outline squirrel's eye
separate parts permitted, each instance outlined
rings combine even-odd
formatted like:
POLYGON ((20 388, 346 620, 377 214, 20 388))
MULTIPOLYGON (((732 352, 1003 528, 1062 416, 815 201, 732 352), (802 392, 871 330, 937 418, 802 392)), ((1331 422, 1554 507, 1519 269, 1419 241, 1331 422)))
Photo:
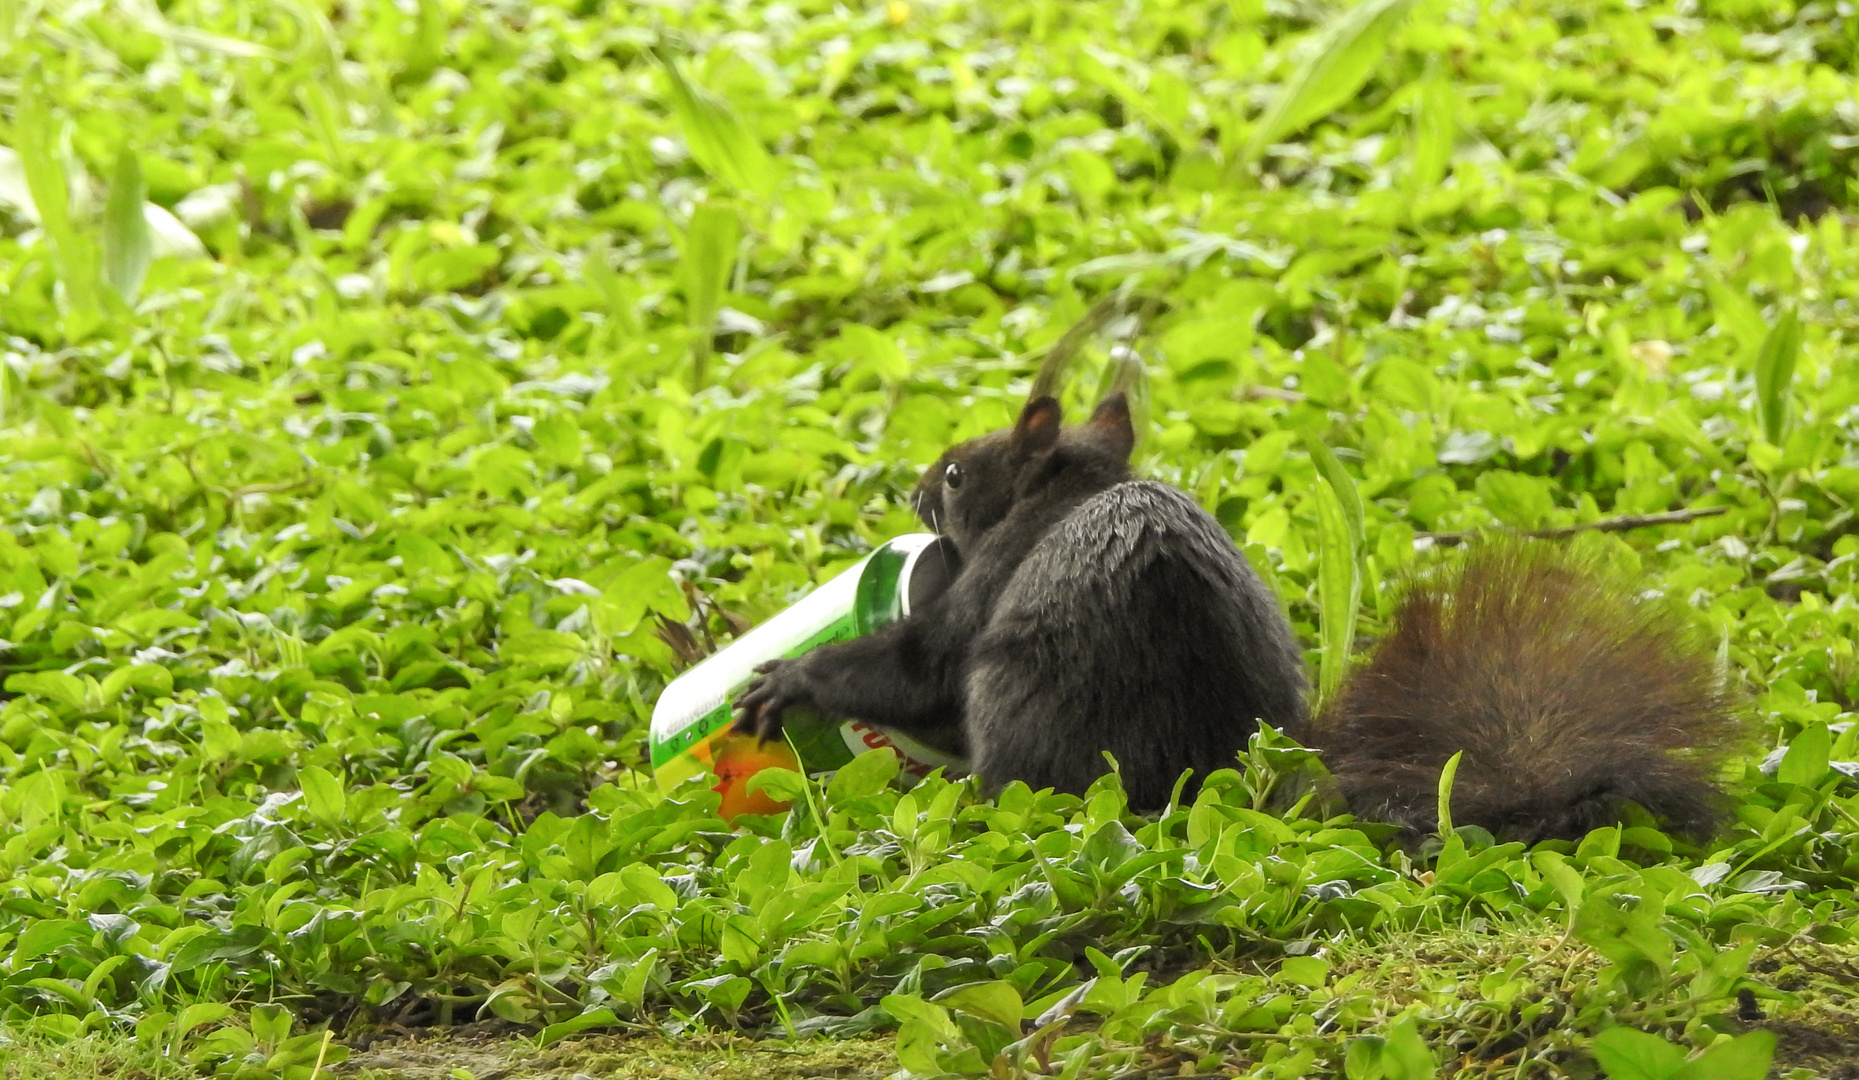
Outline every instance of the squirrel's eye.
POLYGON ((951 462, 945 469, 944 480, 947 487, 952 490, 959 489, 964 477, 964 472, 960 464, 951 462))

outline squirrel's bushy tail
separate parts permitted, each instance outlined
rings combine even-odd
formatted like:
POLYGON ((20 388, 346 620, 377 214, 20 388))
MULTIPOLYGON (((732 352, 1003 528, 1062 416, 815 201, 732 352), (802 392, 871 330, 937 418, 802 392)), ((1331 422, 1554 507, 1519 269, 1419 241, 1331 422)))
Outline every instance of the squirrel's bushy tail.
POLYGON ((1578 548, 1502 537, 1477 544, 1435 578, 1411 583, 1387 635, 1367 664, 1354 670, 1312 733, 1354 814, 1427 832, 1436 830, 1437 782, 1446 759, 1463 750, 1450 802, 1455 824, 1476 824, 1509 839, 1579 838, 1591 829, 1615 822, 1627 801, 1641 805, 1674 831, 1702 838, 1716 826, 1720 795, 1712 775, 1738 729, 1733 701, 1708 643, 1700 639, 1684 609, 1664 599, 1634 599, 1642 587, 1578 548))

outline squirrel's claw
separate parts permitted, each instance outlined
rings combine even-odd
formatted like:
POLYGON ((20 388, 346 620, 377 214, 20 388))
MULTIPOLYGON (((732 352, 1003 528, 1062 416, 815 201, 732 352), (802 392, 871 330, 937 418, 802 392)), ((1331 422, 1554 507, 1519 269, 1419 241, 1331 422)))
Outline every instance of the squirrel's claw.
POLYGON ((735 704, 738 715, 731 729, 738 735, 755 735, 761 744, 781 738, 783 713, 790 707, 805 703, 806 696, 795 679, 782 677, 783 670, 792 670, 787 661, 773 660, 757 666, 758 677, 750 683, 735 704))

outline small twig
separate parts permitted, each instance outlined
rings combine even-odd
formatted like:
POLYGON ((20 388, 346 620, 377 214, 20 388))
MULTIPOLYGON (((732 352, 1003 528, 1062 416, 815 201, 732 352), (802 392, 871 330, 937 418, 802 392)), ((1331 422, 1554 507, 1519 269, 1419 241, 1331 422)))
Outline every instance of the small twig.
MULTIPOLYGON (((1588 531, 1615 532, 1673 524, 1681 524, 1726 513, 1728 507, 1716 506, 1637 515, 1627 515, 1571 525, 1523 532, 1525 536, 1538 539, 1557 539, 1588 531)), ((1456 546, 1478 534, 1474 531, 1440 532, 1421 532, 1415 533, 1416 539, 1428 539, 1441 546, 1456 546)))
POLYGON ((1777 950, 1805 969, 1832 978, 1846 982, 1851 982, 1859 978, 1859 974, 1850 964, 1840 963, 1838 968, 1830 968, 1806 959, 1794 950, 1792 938, 1789 943, 1783 945, 1777 950))

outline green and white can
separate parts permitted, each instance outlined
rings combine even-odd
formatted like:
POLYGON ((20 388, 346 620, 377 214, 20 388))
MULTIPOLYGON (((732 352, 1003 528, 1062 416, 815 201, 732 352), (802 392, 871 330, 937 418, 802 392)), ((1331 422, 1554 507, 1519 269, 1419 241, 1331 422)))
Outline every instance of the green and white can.
POLYGON ((861 721, 830 722, 803 710, 790 710, 783 721, 788 743, 759 745, 754 737, 730 734, 734 703, 764 661, 798 656, 816 647, 863 636, 901 617, 947 588, 954 567, 936 535, 927 533, 902 535, 879 546, 864 559, 673 680, 662 693, 654 709, 649 736, 652 764, 661 789, 669 790, 692 776, 709 773, 724 797, 723 814, 777 812, 783 805, 745 790, 747 777, 763 767, 787 767, 818 775, 832 772, 866 749, 888 749, 898 756, 906 784, 940 766, 957 772, 966 766, 959 758, 897 732, 881 731, 861 721))

